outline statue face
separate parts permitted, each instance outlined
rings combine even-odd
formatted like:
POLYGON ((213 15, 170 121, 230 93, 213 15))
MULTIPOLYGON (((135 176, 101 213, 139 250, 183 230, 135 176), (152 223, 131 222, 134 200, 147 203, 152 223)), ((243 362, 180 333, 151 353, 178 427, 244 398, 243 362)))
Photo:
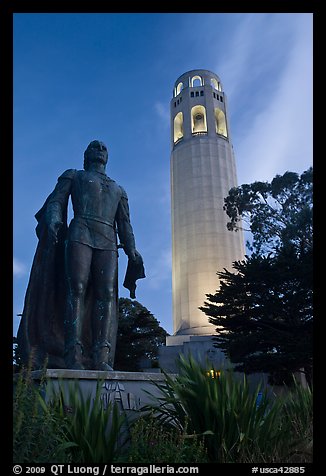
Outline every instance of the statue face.
POLYGON ((104 143, 100 141, 96 140, 90 143, 87 148, 84 155, 87 162, 89 164, 92 162, 100 162, 104 165, 106 165, 108 161, 108 152, 106 147, 104 143))

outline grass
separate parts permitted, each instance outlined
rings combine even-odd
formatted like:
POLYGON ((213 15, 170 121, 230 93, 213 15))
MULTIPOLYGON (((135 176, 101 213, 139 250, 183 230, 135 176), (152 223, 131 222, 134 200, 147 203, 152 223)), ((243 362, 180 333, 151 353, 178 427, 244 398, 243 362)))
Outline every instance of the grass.
POLYGON ((209 378, 205 368, 200 365, 190 355, 189 359, 181 356, 179 373, 175 379, 166 374, 165 384, 157 384, 162 394, 161 398, 155 398, 152 404, 146 407, 147 411, 152 411, 159 422, 167 428, 177 428, 181 433, 185 431, 202 436, 210 462, 279 462, 290 459, 299 443, 310 445, 309 435, 302 434, 302 428, 312 424, 312 400, 303 387, 297 387, 296 393, 288 392, 286 397, 278 398, 269 398, 266 391, 257 386, 255 390, 250 389, 246 376, 240 380, 235 377, 232 371, 221 371, 219 378, 209 378), (258 392, 262 395, 258 406, 257 402, 258 392), (294 431, 296 425, 299 431, 294 431))
POLYGON ((103 406, 101 395, 102 382, 98 380, 95 395, 85 395, 77 381, 67 387, 61 382, 56 390, 52 389, 51 399, 44 401, 45 378, 38 387, 34 383, 29 369, 20 372, 15 385, 13 407, 14 414, 13 441, 15 463, 104 463, 113 462, 136 463, 188 463, 211 462, 220 463, 229 462, 252 463, 303 463, 312 462, 312 390, 296 383, 281 396, 272 398, 258 386, 251 390, 245 376, 239 381, 231 371, 222 371, 218 378, 210 378, 203 367, 191 358, 181 358, 179 374, 173 378, 166 374, 165 384, 155 383, 162 393, 160 397, 153 397, 153 402, 134 415, 134 420, 130 427, 126 416, 114 402, 103 406), (126 446, 126 428, 129 439, 126 446), (257 398, 260 391, 261 397, 259 404, 257 398))
POLYGON ((102 401, 101 396, 102 381, 97 382, 95 397, 90 393, 85 397, 84 393, 79 385, 78 380, 68 386, 68 392, 66 392, 62 381, 59 386, 59 391, 54 392, 50 405, 59 416, 66 421, 66 430, 65 441, 62 445, 62 448, 69 446, 72 453, 73 462, 84 463, 106 463, 115 461, 122 449, 122 432, 123 426, 126 422, 125 414, 121 414, 116 402, 110 402, 105 406, 102 401))
POLYGON ((208 462, 207 452, 204 446, 202 439, 195 435, 190 435, 185 432, 181 432, 177 429, 168 429, 161 426, 158 420, 151 415, 147 415, 137 419, 131 429, 131 435, 129 453, 126 461, 129 463, 157 464, 176 463, 203 463, 208 462))
POLYGON ((16 463, 38 463, 55 462, 64 463, 70 460, 65 448, 61 445, 65 440, 65 423, 62 418, 45 405, 42 394, 42 380, 40 387, 36 387, 31 378, 30 369, 25 371, 21 371, 19 375, 14 389, 13 408, 13 461, 16 463))

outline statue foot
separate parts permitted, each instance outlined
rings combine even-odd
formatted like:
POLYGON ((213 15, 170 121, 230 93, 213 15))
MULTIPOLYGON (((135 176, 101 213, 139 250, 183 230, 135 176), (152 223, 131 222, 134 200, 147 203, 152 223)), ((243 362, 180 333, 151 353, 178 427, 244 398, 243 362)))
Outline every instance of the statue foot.
POLYGON ((72 370, 84 370, 85 368, 81 363, 77 362, 76 362, 72 364, 68 367, 68 368, 72 370))
POLYGON ((105 342, 97 342, 94 346, 94 361, 93 359, 94 365, 96 370, 109 371, 113 371, 113 368, 110 366, 108 362, 112 363, 111 362, 110 355, 111 346, 109 342, 107 341, 103 341, 105 342))
POLYGON ((96 368, 97 370, 108 371, 113 371, 113 369, 108 363, 104 362, 101 362, 97 364, 97 368, 96 368))
POLYGON ((67 369, 78 370, 84 370, 85 368, 82 363, 83 354, 82 349, 82 345, 78 343, 70 347, 70 349, 66 352, 65 357, 65 361, 66 367, 67 369))

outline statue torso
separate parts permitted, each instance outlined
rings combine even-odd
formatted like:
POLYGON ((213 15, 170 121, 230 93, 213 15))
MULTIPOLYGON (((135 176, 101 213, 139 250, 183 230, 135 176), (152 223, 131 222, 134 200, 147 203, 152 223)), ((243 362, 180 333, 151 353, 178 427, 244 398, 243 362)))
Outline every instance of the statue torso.
POLYGON ((77 172, 73 181, 71 195, 74 213, 75 217, 80 216, 84 216, 88 218, 93 218, 103 222, 113 224, 119 202, 121 198, 122 194, 120 187, 111 179, 105 175, 100 173, 81 170, 77 172))
POLYGON ((114 225, 115 217, 120 200, 122 196, 122 191, 115 181, 103 174, 90 171, 78 170, 75 175, 72 184, 71 195, 74 217, 69 227, 69 232, 68 239, 72 241, 77 241, 92 247, 100 249, 112 250, 116 250, 116 235, 114 225))

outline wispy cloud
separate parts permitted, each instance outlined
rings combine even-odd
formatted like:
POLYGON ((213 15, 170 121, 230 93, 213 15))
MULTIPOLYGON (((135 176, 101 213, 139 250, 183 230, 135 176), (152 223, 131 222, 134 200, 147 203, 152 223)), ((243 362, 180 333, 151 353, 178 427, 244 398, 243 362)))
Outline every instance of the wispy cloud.
POLYGON ((159 289, 165 283, 171 279, 172 263, 172 253, 170 248, 162 250, 160 254, 156 259, 152 261, 151 265, 146 267, 146 274, 148 278, 148 286, 152 289, 159 289))
POLYGON ((25 264, 20 261, 16 258, 14 256, 13 261, 13 275, 16 277, 21 277, 25 275, 26 275, 27 271, 25 264))
POLYGON ((170 124, 170 117, 169 106, 158 101, 154 104, 155 111, 162 120, 163 124, 168 127, 170 124))
POLYGON ((224 44, 224 48, 220 57, 216 71, 221 72, 224 89, 227 93, 235 102, 238 94, 245 89, 246 85, 250 78, 250 73, 251 69, 249 66, 253 60, 253 52, 255 49, 255 40, 264 20, 264 14, 257 15, 247 14, 242 16, 240 21, 236 23, 237 26, 230 38, 224 44))
POLYGON ((243 18, 233 36, 233 55, 229 54, 221 68, 226 77, 227 87, 224 85, 235 111, 235 117, 239 122, 236 126, 236 133, 234 140, 239 182, 243 183, 258 180, 269 180, 276 174, 289 170, 301 172, 312 164, 312 18, 308 15, 299 14, 295 17, 289 15, 259 14, 258 21, 252 22, 254 14, 243 18), (240 105, 245 109, 238 117, 240 105), (260 74, 265 75, 260 83, 260 74), (264 57, 260 56, 264 51, 264 57))

